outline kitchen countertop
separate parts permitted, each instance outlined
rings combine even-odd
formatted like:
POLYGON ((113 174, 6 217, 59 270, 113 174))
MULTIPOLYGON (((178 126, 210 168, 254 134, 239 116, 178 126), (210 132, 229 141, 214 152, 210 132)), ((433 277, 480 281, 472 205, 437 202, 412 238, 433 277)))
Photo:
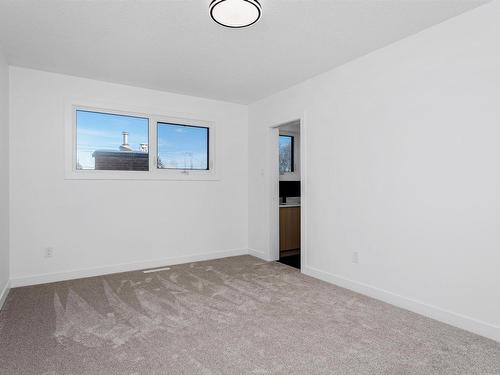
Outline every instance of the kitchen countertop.
POLYGON ((292 203, 288 204, 280 204, 279 206, 280 208, 295 207, 299 207, 301 206, 300 203, 292 203))

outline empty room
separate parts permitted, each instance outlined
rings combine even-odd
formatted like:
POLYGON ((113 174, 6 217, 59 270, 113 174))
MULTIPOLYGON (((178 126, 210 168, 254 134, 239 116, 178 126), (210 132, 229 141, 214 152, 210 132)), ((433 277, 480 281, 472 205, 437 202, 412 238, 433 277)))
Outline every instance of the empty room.
POLYGON ((0 375, 214 375, 221 374, 370 375, 500 375, 500 0, 0 0, 0 375))

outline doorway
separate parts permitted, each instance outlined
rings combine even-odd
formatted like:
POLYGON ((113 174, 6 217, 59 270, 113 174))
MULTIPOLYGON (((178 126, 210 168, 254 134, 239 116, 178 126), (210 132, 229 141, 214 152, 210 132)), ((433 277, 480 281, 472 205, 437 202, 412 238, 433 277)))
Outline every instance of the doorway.
POLYGON ((279 251, 278 262, 299 269, 301 268, 301 196, 301 130, 300 121, 294 121, 277 127, 278 132, 277 153, 277 162, 275 165, 279 172, 278 177, 278 224, 278 233, 279 251))

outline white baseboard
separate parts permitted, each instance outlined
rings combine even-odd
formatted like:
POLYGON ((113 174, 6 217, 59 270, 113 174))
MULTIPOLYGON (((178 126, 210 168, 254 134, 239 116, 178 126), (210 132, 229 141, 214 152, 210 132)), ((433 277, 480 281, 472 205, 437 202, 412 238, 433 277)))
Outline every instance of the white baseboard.
POLYGON ((73 270, 62 272, 42 274, 23 277, 19 277, 11 278, 10 283, 11 287, 18 287, 41 284, 81 278, 105 275, 108 274, 140 270, 193 262, 243 255, 249 254, 247 249, 238 249, 208 253, 197 254, 181 257, 176 257, 145 261, 112 265, 102 267, 73 270))
POLYGON ((494 340, 500 343, 500 327, 466 316, 412 299, 366 284, 326 272, 309 266, 302 267, 302 273, 339 286, 402 308, 416 313, 439 321, 494 340))
POLYGON ((267 253, 266 255, 266 253, 251 249, 248 249, 248 254, 256 257, 266 261, 274 261, 274 259, 271 259, 267 253))
POLYGON ((7 281, 7 282, 3 289, 0 293, 0 309, 1 311, 6 300, 10 290, 10 281, 7 281))

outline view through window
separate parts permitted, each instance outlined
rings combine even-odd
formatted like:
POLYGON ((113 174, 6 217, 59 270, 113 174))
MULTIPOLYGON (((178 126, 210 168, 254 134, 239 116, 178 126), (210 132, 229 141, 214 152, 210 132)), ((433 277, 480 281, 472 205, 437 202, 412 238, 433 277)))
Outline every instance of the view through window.
POLYGON ((124 170, 145 171, 149 170, 149 118, 136 117, 132 116, 81 110, 76 110, 76 170, 124 170))
POLYGON ((209 129, 206 127, 202 127, 178 124, 158 122, 157 127, 157 147, 158 145, 157 166, 160 169, 204 170, 209 170, 208 158, 209 144, 209 129))
MULTIPOLYGON (((76 170, 114 170, 149 171, 149 159, 150 143, 149 134, 150 116, 143 117, 124 114, 100 112, 83 109, 76 109, 76 170)), ((194 170, 210 170, 209 163, 209 127, 163 122, 154 122, 156 125, 157 141, 155 150, 157 154, 157 169, 194 170)))
POLYGON ((279 135, 279 173, 284 174, 289 172, 293 172, 294 169, 293 164, 294 164, 293 155, 294 137, 286 135, 279 135))

